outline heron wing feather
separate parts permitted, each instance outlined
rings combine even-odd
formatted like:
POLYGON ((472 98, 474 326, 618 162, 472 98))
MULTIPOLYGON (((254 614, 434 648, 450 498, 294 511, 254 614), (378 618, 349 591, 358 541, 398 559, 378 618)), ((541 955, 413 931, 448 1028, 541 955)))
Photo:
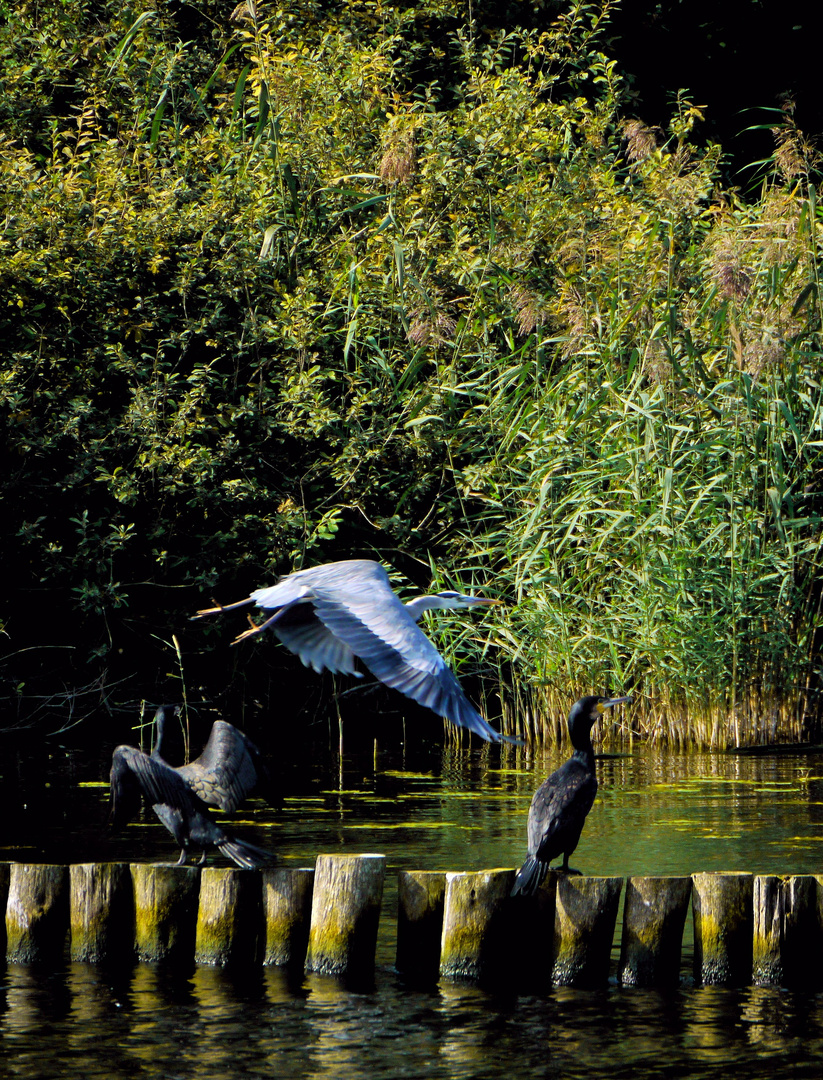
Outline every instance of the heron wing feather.
POLYGON ((432 710, 456 725, 466 727, 485 738, 498 741, 500 737, 473 707, 466 697, 459 683, 438 652, 385 582, 389 596, 380 595, 376 603, 374 595, 352 590, 345 598, 315 596, 314 604, 318 617, 336 637, 343 641, 379 680, 432 710))
POLYGON ((317 618, 310 604, 296 604, 285 613, 285 617, 270 627, 272 631, 280 641, 308 667, 319 673, 325 670, 362 677, 355 667, 355 657, 350 648, 338 638, 317 618))

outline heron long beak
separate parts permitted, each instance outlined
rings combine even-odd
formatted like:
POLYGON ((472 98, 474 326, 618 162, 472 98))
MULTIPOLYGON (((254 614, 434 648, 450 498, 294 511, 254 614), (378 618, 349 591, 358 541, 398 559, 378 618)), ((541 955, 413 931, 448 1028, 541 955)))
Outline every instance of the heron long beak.
POLYGON ((492 605, 501 606, 503 605, 503 600, 472 596, 468 596, 464 598, 472 604, 492 605))
POLYGON ((622 696, 612 699, 608 699, 598 702, 596 707, 598 712, 602 713, 607 709, 621 703, 629 703, 633 700, 631 696, 622 696))

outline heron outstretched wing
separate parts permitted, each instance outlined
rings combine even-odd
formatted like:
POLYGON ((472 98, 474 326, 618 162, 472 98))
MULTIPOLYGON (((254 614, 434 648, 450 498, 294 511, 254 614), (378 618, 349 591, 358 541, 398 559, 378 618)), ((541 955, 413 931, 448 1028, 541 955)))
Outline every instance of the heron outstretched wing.
POLYGON ((466 727, 484 738, 499 742, 501 737, 483 718, 467 699, 459 683, 438 652, 391 589, 387 575, 378 564, 368 564, 370 572, 365 578, 348 582, 344 589, 329 590, 323 582, 313 589, 313 604, 317 617, 337 639, 344 642, 380 681, 398 690, 457 725, 466 727))
POLYGON ((349 674, 361 679, 362 673, 355 668, 355 655, 346 643, 335 636, 318 618, 311 603, 303 602, 293 604, 284 609, 276 622, 272 624, 271 629, 278 639, 308 667, 319 673, 326 670, 336 673, 349 674))

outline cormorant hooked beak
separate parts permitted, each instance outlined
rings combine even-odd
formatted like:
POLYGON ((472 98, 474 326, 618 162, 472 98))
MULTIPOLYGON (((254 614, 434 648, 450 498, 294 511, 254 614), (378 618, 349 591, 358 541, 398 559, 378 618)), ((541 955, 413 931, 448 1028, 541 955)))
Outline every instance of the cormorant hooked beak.
POLYGON ((597 702, 596 708, 597 712, 601 714, 607 709, 621 703, 628 703, 632 702, 632 697, 629 695, 615 698, 603 699, 597 702))

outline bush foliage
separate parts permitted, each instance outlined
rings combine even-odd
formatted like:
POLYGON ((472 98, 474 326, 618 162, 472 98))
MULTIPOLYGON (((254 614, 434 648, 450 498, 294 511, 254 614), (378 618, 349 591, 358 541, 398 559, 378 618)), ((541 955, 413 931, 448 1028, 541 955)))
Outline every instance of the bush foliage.
MULTIPOLYGON (((610 3, 568 3, 548 14, 514 3, 503 28, 483 6, 462 12, 443 2, 242 3, 231 13, 216 3, 23 2, 5 10, 0 39, 2 413, 6 444, 4 553, 15 572, 7 610, 6 699, 20 723, 37 713, 38 678, 71 679, 41 648, 72 644, 74 675, 111 707, 134 691, 113 682, 113 672, 168 665, 151 651, 217 590, 226 602, 292 568, 351 555, 377 557, 427 588, 432 579, 483 589, 508 601, 500 622, 452 626, 444 646, 461 672, 483 671, 506 728, 548 737, 573 697, 594 687, 635 691, 634 730, 666 740, 721 743, 806 735, 818 724, 821 398, 820 212, 814 197, 814 152, 785 112, 775 117, 776 151, 754 196, 722 189, 722 148, 695 144, 701 112, 682 92, 656 128, 625 112, 622 77, 604 50, 610 3)), ((209 635, 200 625, 186 638, 211 657, 212 696, 234 675, 222 665, 227 627, 209 635)))

